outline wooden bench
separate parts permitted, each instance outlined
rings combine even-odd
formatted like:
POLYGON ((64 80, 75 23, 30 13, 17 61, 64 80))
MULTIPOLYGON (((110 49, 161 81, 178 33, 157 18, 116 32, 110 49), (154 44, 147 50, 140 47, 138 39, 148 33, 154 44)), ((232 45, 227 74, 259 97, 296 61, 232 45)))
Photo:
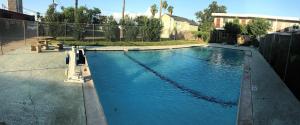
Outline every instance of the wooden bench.
POLYGON ((42 48, 42 45, 38 44, 32 44, 31 47, 31 51, 37 51, 35 52, 40 53, 42 48))
POLYGON ((41 44, 43 48, 43 49, 48 50, 49 48, 49 44, 50 40, 38 40, 38 44, 41 44))

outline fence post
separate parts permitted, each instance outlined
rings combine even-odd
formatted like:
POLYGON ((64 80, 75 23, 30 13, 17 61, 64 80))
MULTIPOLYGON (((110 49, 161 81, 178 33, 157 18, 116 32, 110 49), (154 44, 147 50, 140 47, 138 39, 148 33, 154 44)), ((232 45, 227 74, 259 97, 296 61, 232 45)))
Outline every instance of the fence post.
POLYGON ((283 79, 285 83, 286 77, 288 66, 289 60, 291 47, 293 40, 293 33, 291 33, 290 41, 289 45, 287 58, 286 63, 285 70, 284 79, 283 79))
POLYGON ((273 63, 271 62, 272 56, 272 51, 273 45, 276 40, 276 35, 279 35, 277 34, 272 34, 274 35, 271 40, 270 53, 269 51, 268 59, 267 59, 269 63, 273 63))
POLYGON ((64 39, 64 43, 66 41, 67 33, 67 23, 65 23, 65 28, 64 39))
POLYGON ((24 37, 23 35, 24 39, 24 43, 26 46, 26 27, 24 19, 23 22, 23 33, 24 37))
POLYGON ((145 35, 144 31, 145 33, 144 28, 146 27, 142 26, 142 32, 143 30, 142 35, 142 42, 144 42, 144 36, 145 35))
POLYGON ((95 40, 95 24, 93 24, 93 43, 95 40))
POLYGON ((38 38, 39 36, 39 22, 35 22, 37 23, 37 31, 36 34, 38 38))
POLYGON ((2 56, 4 54, 3 51, 2 44, 2 40, 0 39, 1 52, 2 56))

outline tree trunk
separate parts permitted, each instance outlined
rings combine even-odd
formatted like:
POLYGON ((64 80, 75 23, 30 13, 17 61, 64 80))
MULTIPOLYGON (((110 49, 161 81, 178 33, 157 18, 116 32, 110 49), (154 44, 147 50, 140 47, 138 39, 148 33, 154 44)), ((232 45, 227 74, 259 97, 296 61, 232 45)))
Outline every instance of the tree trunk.
POLYGON ((162 0, 160 0, 160 18, 161 20, 162 12, 162 0))
POLYGON ((75 10, 74 11, 75 23, 78 23, 78 16, 77 18, 78 14, 77 16, 78 4, 78 0, 75 0, 75 10))
POLYGON ((126 18, 125 17, 125 0, 123 0, 123 4, 122 15, 122 19, 126 18))

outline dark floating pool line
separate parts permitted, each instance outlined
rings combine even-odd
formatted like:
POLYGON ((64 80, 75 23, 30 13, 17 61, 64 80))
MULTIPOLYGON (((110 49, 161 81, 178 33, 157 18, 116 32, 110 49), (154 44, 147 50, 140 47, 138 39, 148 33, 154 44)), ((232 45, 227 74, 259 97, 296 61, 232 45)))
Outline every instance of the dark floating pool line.
POLYGON ((166 77, 151 68, 140 62, 126 53, 125 51, 124 54, 124 55, 134 62, 151 72, 161 79, 171 84, 177 88, 192 95, 192 96, 196 98, 201 99, 214 103, 219 104, 223 106, 237 106, 237 102, 226 101, 209 96, 205 95, 200 92, 186 87, 173 80, 166 77))

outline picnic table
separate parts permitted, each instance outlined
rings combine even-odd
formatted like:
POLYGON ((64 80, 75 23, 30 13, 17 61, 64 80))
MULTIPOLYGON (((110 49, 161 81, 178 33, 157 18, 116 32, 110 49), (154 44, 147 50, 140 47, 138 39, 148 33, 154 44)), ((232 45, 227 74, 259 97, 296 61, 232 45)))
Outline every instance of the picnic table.
POLYGON ((37 41, 39 45, 40 43, 44 48, 46 50, 50 49, 49 48, 49 42, 52 40, 54 40, 54 37, 46 36, 42 36, 44 37, 37 37, 37 41))
POLYGON ((37 51, 38 53, 41 52, 42 47, 46 50, 50 49, 49 48, 49 42, 55 38, 53 37, 48 36, 45 36, 41 37, 36 37, 36 42, 31 45, 31 51, 37 51))

